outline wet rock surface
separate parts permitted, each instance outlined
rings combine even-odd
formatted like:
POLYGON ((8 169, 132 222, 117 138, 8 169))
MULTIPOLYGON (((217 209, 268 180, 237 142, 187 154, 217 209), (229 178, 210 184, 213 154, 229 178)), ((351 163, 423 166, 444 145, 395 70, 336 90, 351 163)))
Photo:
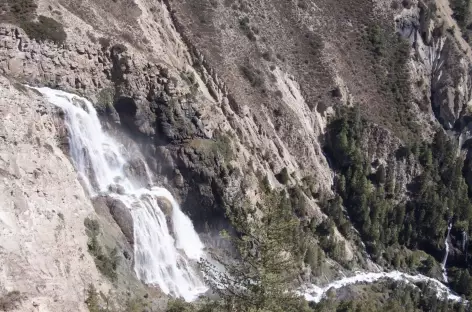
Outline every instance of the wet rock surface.
POLYGON ((110 213, 115 221, 121 229, 130 244, 133 245, 134 243, 134 225, 132 215, 128 208, 118 199, 109 196, 105 197, 105 202, 108 208, 110 213))

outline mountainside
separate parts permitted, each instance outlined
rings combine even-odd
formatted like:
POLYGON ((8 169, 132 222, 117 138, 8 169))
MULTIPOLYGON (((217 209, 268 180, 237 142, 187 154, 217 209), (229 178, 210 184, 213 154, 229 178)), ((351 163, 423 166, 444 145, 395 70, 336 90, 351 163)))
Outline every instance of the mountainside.
MULTIPOLYGON (((219 284, 196 272, 202 244, 205 262, 220 259, 219 271, 255 273, 240 280, 245 288, 282 283, 269 295, 289 304, 293 298, 284 299, 286 287, 295 292, 305 287, 311 301, 319 302, 331 284, 338 290, 318 303, 294 307, 319 311, 346 311, 356 308, 367 311, 441 311, 470 308, 455 295, 472 298, 472 283, 468 238, 472 233, 472 162, 471 151, 472 51, 470 45, 471 3, 467 0, 271 0, 204 0, 200 1, 152 0, 0 0, 0 144, 1 204, 0 213, 0 311, 189 311, 205 307, 202 298, 190 307, 169 297, 191 298, 204 279, 214 288, 204 294, 217 303, 231 297, 217 289, 219 284), (285 259, 291 264, 268 280, 260 273, 278 266, 260 260, 266 257, 285 259), (79 109, 67 111, 61 103, 61 94, 49 98, 29 86, 64 90, 67 103, 79 109), (101 125, 79 143, 96 110, 101 125), (449 302, 424 285, 443 293, 451 289, 449 302), (410 283, 419 284, 424 297, 411 287, 410 283), (265 254, 267 245, 275 252, 265 254)), ((242 303, 232 297, 228 311, 246 311, 242 303)), ((278 311, 261 303, 247 311, 278 311)))

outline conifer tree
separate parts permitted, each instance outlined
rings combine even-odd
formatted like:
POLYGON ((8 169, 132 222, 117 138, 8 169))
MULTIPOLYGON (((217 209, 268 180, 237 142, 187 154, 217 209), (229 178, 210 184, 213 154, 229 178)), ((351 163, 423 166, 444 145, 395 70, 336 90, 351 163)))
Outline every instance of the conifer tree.
POLYGON ((266 183, 263 188, 265 195, 261 203, 255 207, 247 203, 235 211, 228 212, 228 216, 236 233, 230 239, 228 233, 223 233, 232 243, 238 255, 239 260, 230 260, 232 257, 214 255, 217 261, 224 266, 224 271, 218 269, 207 261, 201 262, 201 267, 212 290, 220 296, 220 305, 217 309, 218 311, 265 312, 288 312, 309 311, 306 302, 292 291, 294 288, 292 284, 298 271, 296 257, 299 245, 297 232, 299 227, 298 221, 294 216, 288 199, 285 193, 272 192, 266 183))

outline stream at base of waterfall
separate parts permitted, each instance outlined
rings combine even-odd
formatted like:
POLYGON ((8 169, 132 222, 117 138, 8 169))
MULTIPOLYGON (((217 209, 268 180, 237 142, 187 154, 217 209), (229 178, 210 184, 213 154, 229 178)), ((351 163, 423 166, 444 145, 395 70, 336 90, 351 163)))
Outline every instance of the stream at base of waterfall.
POLYGON ((386 280, 400 281, 415 286, 415 283, 429 283, 429 286, 436 290, 437 297, 440 299, 446 299, 461 302, 461 297, 452 292, 449 288, 439 281, 421 274, 416 275, 412 275, 396 271, 392 271, 390 272, 356 272, 354 276, 342 278, 341 280, 334 281, 323 287, 319 287, 315 285, 307 285, 301 288, 298 293, 304 296, 307 301, 320 302, 326 293, 331 289, 339 289, 351 285, 365 283, 372 283, 377 281, 386 280))
MULTIPOLYGON (((129 174, 129 153, 125 147, 104 132, 93 104, 86 99, 63 91, 46 88, 34 88, 46 97, 50 103, 63 109, 68 134, 70 153, 74 166, 89 192, 93 196, 106 195, 120 200, 131 212, 134 224, 134 241, 135 273, 144 283, 158 286, 164 293, 191 301, 207 290, 200 273, 195 267, 196 262, 204 256, 204 246, 195 230, 191 221, 181 210, 178 204, 169 191, 161 187, 153 186, 151 174, 145 162, 146 174, 138 180, 129 174), (158 199, 164 199, 172 206, 171 226, 168 225, 167 216, 158 204, 158 199), (113 191, 119 185, 119 193, 113 191)), ((409 283, 426 282, 436 289, 438 298, 446 298, 457 301, 462 300, 439 281, 422 275, 411 275, 395 271, 390 272, 358 272, 353 276, 334 281, 323 287, 308 284, 296 291, 310 301, 319 302, 330 288, 336 289, 359 283, 371 283, 383 279, 387 279, 409 283)), ((446 250, 446 256, 443 262, 445 267, 448 250, 446 250)))

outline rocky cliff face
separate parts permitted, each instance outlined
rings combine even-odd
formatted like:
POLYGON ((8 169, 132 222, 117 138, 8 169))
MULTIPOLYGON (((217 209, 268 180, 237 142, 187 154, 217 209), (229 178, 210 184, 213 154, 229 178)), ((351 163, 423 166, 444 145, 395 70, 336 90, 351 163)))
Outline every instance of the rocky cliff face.
POLYGON ((193 49, 191 54, 174 28, 166 6, 161 3, 153 5, 144 1, 133 5, 137 13, 132 25, 143 31, 142 42, 149 42, 143 47, 118 37, 108 38, 109 31, 127 32, 118 25, 107 26, 107 31, 100 35, 95 29, 107 18, 117 18, 112 15, 91 17, 71 3, 52 3, 52 8, 59 7, 63 15, 47 12, 71 28, 80 26, 84 34, 72 33, 64 46, 59 47, 51 43, 38 43, 28 39, 19 28, 6 26, 2 27, 2 70, 6 74, 34 84, 39 83, 81 93, 95 100, 112 123, 120 123, 134 135, 141 137, 142 146, 151 160, 156 173, 174 184, 176 191, 181 194, 185 209, 194 217, 201 230, 205 220, 219 220, 210 224, 219 224, 223 219, 224 210, 220 208, 241 191, 241 183, 251 187, 254 194, 254 172, 259 171, 269 175, 274 186, 280 184, 274 176, 286 167, 294 176, 292 184, 307 176, 316 176, 317 189, 329 191, 332 178, 317 137, 322 135, 326 114, 311 114, 298 82, 283 69, 276 68, 272 74, 282 105, 279 110, 268 109, 261 111, 249 102, 234 107, 235 100, 213 70, 205 67, 206 60, 193 49), (155 20, 150 27, 147 23, 150 16, 155 20), (200 208, 195 212, 194 202, 199 202, 200 208), (243 179, 243 171, 251 174, 243 179), (78 21, 76 15, 84 19, 78 21))
MULTIPOLYGON (((16 24, 0 24, 0 70, 5 97, 3 127, 10 134, 4 136, 6 154, 2 171, 8 179, 0 185, 11 204, 6 213, 10 234, 21 233, 17 241, 32 241, 33 232, 19 230, 29 224, 52 229, 42 244, 25 244, 25 253, 17 258, 2 258, 6 266, 20 263, 31 276, 12 279, 13 271, 5 271, 5 289, 18 289, 51 310, 60 308, 46 299, 71 293, 73 302, 84 302, 70 287, 81 271, 93 265, 86 251, 84 260, 77 261, 76 247, 87 248, 82 222, 68 223, 73 215, 81 219, 94 211, 83 193, 64 154, 68 150, 52 139, 65 134, 56 135, 55 114, 45 108, 36 111, 41 100, 33 92, 15 89, 14 84, 44 85, 78 93, 91 99, 96 105, 108 130, 141 150, 157 179, 177 196, 199 232, 209 231, 208 240, 220 229, 226 227, 225 208, 235 208, 242 197, 255 201, 260 197, 258 179, 266 176, 274 188, 304 187, 312 190, 305 196, 310 216, 318 222, 325 217, 319 207, 321 201, 332 196, 333 172, 322 150, 327 123, 340 107, 358 105, 363 116, 372 123, 361 143, 374 171, 387 170, 393 177, 400 193, 407 193, 407 185, 421 173, 421 167, 411 159, 401 157, 401 148, 415 140, 430 140, 432 132, 439 126, 463 134, 461 143, 467 141, 470 92, 470 49, 456 29, 445 31, 455 24, 447 5, 441 1, 350 1, 346 0, 294 1, 157 1, 145 0, 101 1, 39 0, 37 13, 54 19, 63 25, 68 38, 60 44, 32 39, 16 24), (58 259, 74 258, 51 268, 54 284, 36 292, 30 281, 44 279, 38 265, 24 262, 33 254, 47 250, 60 235, 74 235, 73 246, 60 246, 58 259), (17 163, 13 158, 30 152, 51 160, 42 164, 17 163), (58 180, 64 189, 50 198, 31 187, 43 184, 46 191, 53 180, 58 180), (34 212, 29 203, 45 218, 20 217, 34 212), (61 168, 61 177, 53 178, 52 168, 61 168), (398 40, 396 32, 409 39, 410 45, 398 40), (13 191, 11 181, 18 181, 19 195, 13 191), (20 121, 30 132, 20 134, 20 121), (15 218, 25 224, 13 226, 15 218), (68 279, 61 289, 53 288, 68 279), (63 211, 69 203, 75 209, 63 211), (60 231, 69 225, 71 231, 60 231)), ((133 240, 129 216, 105 197, 95 201, 95 208, 116 232, 120 225, 123 248, 129 251, 133 240)), ((100 279, 95 269, 90 269, 87 278, 92 282, 100 279)), ((347 258, 353 259, 355 244, 347 243, 347 258)), ((50 254, 36 257, 49 264, 50 254)), ((137 162, 130 170, 140 171, 141 164, 137 162)))
POLYGON ((83 190, 76 173, 68 158, 59 147, 57 138, 61 136, 62 122, 57 118, 54 110, 39 96, 30 90, 1 76, 0 83, 2 98, 0 103, 1 125, 1 138, 0 173, 2 180, 0 191, 2 206, 0 213, 0 251, 1 279, 0 283, 2 302, 6 300, 5 294, 9 292, 19 292, 20 301, 17 306, 18 311, 87 311, 84 301, 86 288, 90 281, 106 293, 111 286, 98 272, 92 258, 87 251, 87 238, 83 221, 87 217, 96 215, 88 195, 83 190))

